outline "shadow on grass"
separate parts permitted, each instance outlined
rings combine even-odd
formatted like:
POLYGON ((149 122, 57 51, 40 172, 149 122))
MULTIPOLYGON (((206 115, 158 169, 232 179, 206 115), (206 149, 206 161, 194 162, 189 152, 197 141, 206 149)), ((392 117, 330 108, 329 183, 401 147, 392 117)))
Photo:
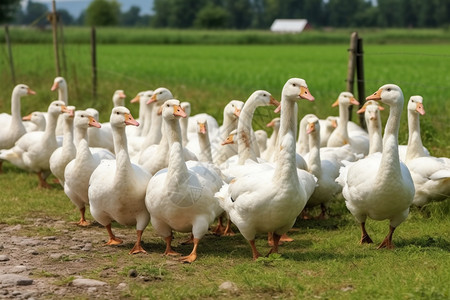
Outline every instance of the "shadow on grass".
POLYGON ((395 241, 395 246, 398 248, 404 248, 408 247, 413 246, 420 248, 425 248, 429 249, 432 248, 436 248, 441 249, 446 251, 450 251, 450 241, 446 239, 443 237, 435 237, 427 236, 428 235, 420 237, 416 237, 408 239, 403 238, 403 239, 395 241))

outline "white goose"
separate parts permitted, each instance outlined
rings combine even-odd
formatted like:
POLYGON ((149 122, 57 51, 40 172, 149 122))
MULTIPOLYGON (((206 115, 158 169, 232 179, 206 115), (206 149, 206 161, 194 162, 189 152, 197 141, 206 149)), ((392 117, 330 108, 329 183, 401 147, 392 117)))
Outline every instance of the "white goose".
POLYGON ((182 136, 182 144, 185 148, 190 141, 190 137, 193 137, 195 140, 197 137, 197 131, 188 133, 189 119, 191 112, 191 104, 185 101, 180 103, 181 108, 183 109, 186 114, 186 118, 182 118, 180 121, 181 132, 182 136))
POLYGON ((46 122, 45 117, 43 113, 39 111, 35 111, 28 115, 23 117, 22 120, 25 121, 30 121, 24 123, 25 127, 27 128, 27 132, 36 131, 44 131, 46 126, 46 122), (31 123, 27 125, 26 126, 27 123, 31 123))
POLYGON ((415 189, 409 170, 399 159, 398 152, 398 134, 402 109, 404 100, 402 90, 395 84, 386 84, 381 87, 372 95, 367 97, 366 100, 378 100, 390 106, 390 112, 385 128, 383 143, 383 150, 381 155, 372 155, 340 169, 340 175, 337 180, 343 187, 342 193, 345 199, 347 207, 361 225, 362 236, 360 243, 373 243, 365 228, 366 217, 378 220, 390 219, 390 231, 378 248, 393 248, 392 237, 395 229, 407 218, 414 195, 415 189))
MULTIPOLYGON (((68 89, 66 80, 62 77, 59 76, 54 79, 53 84, 51 88, 51 92, 52 91, 58 90, 58 100, 60 100, 64 102, 67 107, 68 103, 68 89)), ((63 126, 64 128, 64 121, 62 115, 58 118, 57 125, 55 130, 55 134, 58 136, 62 136, 64 133, 63 126)))
POLYGON ((280 119, 281 118, 277 117, 273 119, 265 126, 269 127, 273 127, 273 131, 268 140, 267 145, 267 149, 261 154, 261 158, 269 162, 274 152, 278 142, 278 135, 280 124, 280 119))
POLYGON ((423 105, 423 98, 420 96, 412 96, 409 101, 408 106, 408 116, 409 136, 406 154, 405 163, 408 167, 411 173, 415 188, 415 193, 413 201, 413 205, 421 207, 435 201, 442 201, 450 197, 450 159, 445 157, 440 158, 429 156, 422 144, 420 136, 420 125, 419 114, 424 116, 425 112, 423 105))
MULTIPOLYGON (((26 133, 26 130, 21 119, 21 97, 28 95, 33 95, 36 93, 27 86, 28 85, 23 84, 17 84, 13 90, 11 98, 11 116, 5 113, 1 115, 3 120, 0 129, 0 149, 10 149, 20 137, 26 133)), ((2 164, 3 162, 0 158, 0 173, 2 169, 2 164)))
POLYGON ((266 131, 261 129, 259 130, 257 130, 254 132, 255 136, 259 151, 260 151, 260 157, 262 152, 263 153, 267 148, 268 135, 266 131))
POLYGON ((307 114, 299 121, 298 138, 297 143, 296 150, 299 155, 303 156, 309 152, 309 138, 307 132, 306 134, 307 129, 308 119, 309 119, 316 116, 313 114, 307 114))
MULTIPOLYGON (((112 153, 114 153, 114 145, 112 131, 110 125, 108 121, 104 127, 102 123, 100 128, 95 128, 89 127, 87 130, 89 146, 97 148, 104 148, 108 150, 112 153)), ((97 109, 91 108, 87 108, 86 111, 92 115, 97 122, 99 122, 99 113, 97 109)))
POLYGON ((236 177, 229 185, 225 185, 217 195, 220 200, 220 204, 229 215, 232 222, 236 225, 243 236, 249 241, 252 251, 253 259, 257 259, 260 255, 255 245, 255 234, 265 232, 273 232, 273 245, 269 253, 277 253, 280 236, 287 232, 294 224, 296 219, 314 190, 315 186, 315 179, 313 175, 305 171, 296 168, 296 156, 295 125, 292 121, 294 117, 294 105, 297 100, 302 98, 314 100, 308 89, 305 80, 297 78, 291 78, 285 84, 282 91, 280 130, 280 150, 274 168, 263 167, 260 171, 252 174, 236 177))
POLYGON ((348 125, 349 121, 349 114, 348 107, 353 104, 354 105, 359 105, 359 103, 354 97, 352 93, 348 92, 341 92, 338 98, 332 105, 334 107, 339 105, 339 119, 338 124, 336 128, 331 134, 329 138, 327 143, 327 147, 339 147, 345 145, 349 143, 354 153, 360 154, 367 155, 369 151, 369 141, 368 136, 366 132, 362 133, 361 131, 353 132, 353 134, 349 135, 348 125))
POLYGON ((111 230, 111 222, 116 221, 123 225, 136 225, 137 233, 137 240, 134 246, 129 253, 132 254, 146 251, 141 247, 141 240, 143 231, 148 224, 150 219, 150 215, 146 209, 144 200, 146 188, 151 175, 143 169, 136 165, 131 163, 127 147, 127 140, 125 129, 126 125, 140 125, 134 119, 127 108, 121 106, 113 108, 110 119, 111 127, 113 131, 113 135, 116 160, 103 160, 90 177, 88 193, 91 214, 99 223, 106 227, 109 235, 109 241, 105 244, 110 245, 122 244, 122 240, 116 237, 111 230))
POLYGON ((55 131, 58 116, 62 113, 67 111, 63 101, 56 100, 52 102, 49 106, 47 114, 48 116, 48 123, 46 126, 45 131, 37 131, 24 134, 15 144, 13 148, 0 152, 0 159, 8 160, 20 168, 37 174, 39 179, 39 187, 49 188, 51 186, 45 181, 50 172, 49 160, 52 153, 58 146, 56 138, 55 131))
POLYGON ((88 194, 89 180, 92 173, 99 164, 100 160, 98 156, 93 156, 89 148, 87 131, 89 127, 101 128, 101 125, 96 120, 93 115, 86 111, 75 111, 74 126, 79 140, 77 144, 76 155, 74 159, 68 163, 64 171, 64 176, 65 180, 64 187, 64 192, 79 210, 81 215, 80 219, 76 224, 81 226, 85 226, 89 225, 85 218, 85 207, 89 202, 88 194))
POLYGON ((220 165, 224 162, 230 157, 237 154, 237 144, 231 144, 226 146, 221 143, 227 138, 231 131, 237 129, 238 121, 241 111, 244 105, 244 102, 239 100, 232 100, 224 107, 223 118, 223 123, 219 129, 219 137, 212 141, 212 148, 213 160, 216 165, 220 165))
POLYGON ((369 136, 369 142, 370 146, 368 155, 382 151, 382 133, 380 111, 385 109, 373 100, 368 100, 370 101, 365 102, 363 106, 357 113, 364 113, 365 120, 369 136))
POLYGON ((320 130, 320 135, 321 147, 326 147, 327 145, 328 140, 331 134, 337 126, 338 118, 339 117, 332 116, 328 116, 325 120, 321 119, 319 120, 321 131, 320 130))
POLYGON ((163 255, 179 255, 171 248, 172 231, 185 232, 192 232, 194 246, 192 252, 187 256, 180 258, 184 262, 190 263, 197 259, 197 250, 200 239, 208 232, 209 226, 222 211, 214 195, 222 185, 222 180, 212 167, 207 164, 196 162, 186 162, 183 158, 183 149, 181 143, 181 131, 178 118, 187 116, 180 107, 180 102, 175 99, 165 101, 162 111, 163 118, 168 137, 168 141, 170 148, 170 156, 168 168, 160 171, 153 176, 148 185, 145 200, 147 208, 151 215, 151 221, 153 226, 158 233, 166 242, 166 249, 163 255))
POLYGON ((153 107, 154 106, 147 103, 153 94, 154 90, 146 90, 148 91, 143 91, 137 94, 136 97, 130 100, 130 103, 134 103, 139 102, 139 117, 137 120, 141 125, 137 127, 126 127, 129 128, 135 128, 135 134, 139 136, 147 136, 148 133, 151 127, 151 118, 153 107))
POLYGON ((407 108, 408 114, 408 129, 409 133, 408 138, 408 145, 399 145, 399 155, 401 160, 405 162, 406 161, 417 157, 430 156, 430 152, 423 145, 420 132, 420 123, 419 114, 424 116, 425 112, 423 105, 423 97, 418 95, 416 96, 411 96, 408 102, 407 108))
POLYGON ((309 136, 309 148, 310 148, 308 164, 308 171, 314 175, 317 179, 317 185, 313 193, 306 204, 306 209, 320 205, 321 209, 321 213, 318 218, 323 220, 326 216, 326 212, 328 203, 335 198, 336 195, 341 192, 342 188, 335 180, 339 175, 339 170, 341 166, 340 162, 335 159, 329 158, 325 158, 321 159, 320 152, 320 126, 319 119, 315 116, 308 118, 307 121, 307 129, 306 131, 309 136))
POLYGON ((62 146, 57 148, 52 154, 49 159, 50 169, 52 173, 58 180, 62 187, 64 187, 64 171, 68 163, 75 158, 76 154, 76 148, 73 139, 73 129, 74 113, 75 107, 71 106, 67 106, 67 111, 62 114, 64 136, 63 137, 62 146))

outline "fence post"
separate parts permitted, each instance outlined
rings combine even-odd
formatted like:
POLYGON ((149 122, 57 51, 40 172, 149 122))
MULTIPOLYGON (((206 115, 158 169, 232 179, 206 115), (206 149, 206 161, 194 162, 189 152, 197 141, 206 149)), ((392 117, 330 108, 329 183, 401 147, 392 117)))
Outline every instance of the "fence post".
POLYGON ((96 64, 97 66, 96 57, 96 31, 94 26, 92 27, 91 28, 91 50, 92 70, 92 95, 94 99, 96 98, 97 94, 97 69, 96 64))
POLYGON ((52 12, 53 13, 49 14, 49 18, 52 24, 53 40, 54 51, 55 59, 56 76, 60 76, 59 51, 58 53, 58 38, 57 29, 58 17, 56 11, 56 7, 55 0, 53 0, 52 3, 52 12))
POLYGON ((10 40, 9 31, 8 25, 5 25, 5 40, 7 45, 8 51, 10 68, 12 77, 13 85, 15 86, 16 84, 15 73, 13 61, 13 57, 10 40))
MULTIPOLYGON (((364 77, 363 54, 363 39, 358 37, 357 44, 356 59, 357 83, 358 95, 359 99, 358 99, 360 104, 359 107, 360 108, 364 105, 365 99, 365 86, 364 77)), ((360 114, 359 117, 359 122, 362 128, 367 129, 367 126, 366 126, 364 114, 360 114)))
MULTIPOLYGON (((347 91, 353 93, 354 81, 355 70, 356 58, 356 52, 358 36, 357 32, 353 32, 351 35, 350 44, 350 48, 348 49, 349 53, 348 67, 347 71, 346 88, 347 91)), ((350 104, 349 109, 349 121, 351 121, 352 117, 352 107, 350 104)))

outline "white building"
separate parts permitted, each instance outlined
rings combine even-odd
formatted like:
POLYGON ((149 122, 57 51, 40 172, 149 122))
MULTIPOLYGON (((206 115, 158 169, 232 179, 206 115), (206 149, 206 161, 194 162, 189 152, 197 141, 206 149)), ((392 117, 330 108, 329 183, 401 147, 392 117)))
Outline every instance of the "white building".
POLYGON ((308 22, 306 19, 276 19, 273 23, 270 28, 272 32, 289 33, 299 33, 303 31, 307 26, 308 22))

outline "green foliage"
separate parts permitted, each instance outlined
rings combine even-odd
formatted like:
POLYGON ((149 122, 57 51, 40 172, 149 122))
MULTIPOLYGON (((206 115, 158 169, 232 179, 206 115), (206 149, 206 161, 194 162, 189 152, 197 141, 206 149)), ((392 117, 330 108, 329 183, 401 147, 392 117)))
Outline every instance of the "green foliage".
POLYGON ((120 4, 115 0, 93 0, 89 5, 86 11, 85 21, 86 25, 93 26, 114 26, 119 24, 120 4))
POLYGON ((18 9, 20 6, 20 0, 2 0, 0 4, 0 24, 4 24, 9 22, 13 20, 15 13, 18 9))
POLYGON ((216 6, 212 5, 208 5, 203 8, 198 12, 194 23, 195 27, 207 29, 223 29, 228 27, 228 21, 230 17, 228 12, 223 8, 216 6))

